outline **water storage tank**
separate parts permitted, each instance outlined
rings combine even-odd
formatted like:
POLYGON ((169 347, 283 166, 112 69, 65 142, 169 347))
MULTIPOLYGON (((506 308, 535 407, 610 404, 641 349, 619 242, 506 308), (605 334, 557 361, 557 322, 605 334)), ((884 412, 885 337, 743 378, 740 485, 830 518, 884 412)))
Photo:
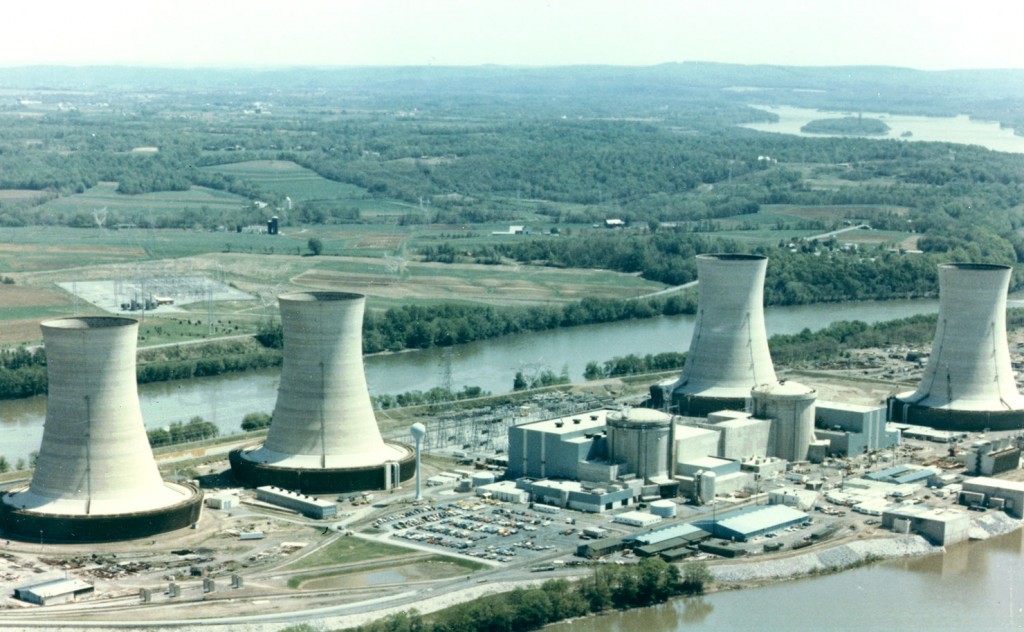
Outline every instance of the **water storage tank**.
POLYGON ((1019 429, 1024 423, 1024 397, 1017 390, 1006 337, 1006 299, 1012 268, 1002 265, 967 263, 939 265, 940 308, 932 351, 917 391, 900 394, 890 400, 889 420, 949 429, 975 431, 985 429, 1019 429))
POLYGON ((473 488, 485 485, 491 484, 495 482, 495 475, 491 472, 482 472, 478 473, 474 473, 471 478, 473 488))
POLYGON ((136 344, 138 324, 134 319, 115 317, 76 317, 44 321, 41 326, 47 359, 48 390, 45 428, 31 484, 4 495, 2 505, 4 535, 34 540, 88 542, 123 540, 147 536, 189 526, 199 519, 203 495, 193 486, 163 482, 149 444, 140 409, 136 383, 136 344))
POLYGON ((609 459, 612 463, 626 464, 628 471, 645 480, 649 480, 654 477, 670 477, 670 445, 672 416, 653 409, 641 408, 630 408, 622 411, 611 412, 607 414, 607 440, 609 459))
POLYGON ((651 514, 665 518, 675 517, 677 510, 677 505, 670 500, 662 499, 649 504, 651 514))
POLYGON ((414 451, 407 447, 383 442, 374 414, 365 377, 362 354, 362 327, 365 299, 364 295, 336 292, 310 292, 279 296, 283 331, 284 357, 277 400, 265 443, 259 449, 232 452, 231 457, 232 468, 239 479, 256 486, 271 485, 314 493, 345 492, 392 488, 415 474, 414 451))
POLYGON ((772 420, 768 444, 768 454, 792 462, 807 460, 809 448, 814 437, 814 420, 816 393, 814 389, 794 381, 786 381, 777 383, 761 385, 752 389, 753 415, 758 418, 772 420))
POLYGON ((678 380, 669 387, 671 402, 682 415, 701 416, 722 409, 743 410, 751 388, 758 384, 775 382, 776 378, 768 347, 763 308, 763 289, 768 258, 762 256, 731 254, 707 254, 697 256, 699 290, 697 319, 684 368, 678 380))

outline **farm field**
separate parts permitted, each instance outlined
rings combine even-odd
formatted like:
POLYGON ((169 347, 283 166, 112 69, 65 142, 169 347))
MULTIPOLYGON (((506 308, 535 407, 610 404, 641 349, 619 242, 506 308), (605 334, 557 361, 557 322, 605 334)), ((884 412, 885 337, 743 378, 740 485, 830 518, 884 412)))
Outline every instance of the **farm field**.
POLYGON ((235 163, 230 163, 203 167, 203 170, 225 174, 257 182, 262 188, 288 196, 295 202, 314 199, 358 199, 366 196, 366 191, 356 186, 329 180, 308 169, 290 161, 268 160, 260 160, 235 163))
POLYGON ((211 210, 224 209, 234 211, 248 203, 244 198, 227 192, 194 186, 187 191, 169 191, 132 195, 117 193, 117 182, 101 182, 82 193, 56 198, 41 205, 43 210, 89 215, 106 208, 107 216, 104 225, 111 226, 121 223, 135 223, 137 218, 148 218, 170 213, 178 213, 189 208, 199 210, 205 207, 211 210))
MULTIPOLYGON (((38 321, 77 313, 104 313, 100 308, 86 301, 84 293, 101 281, 122 289, 143 282, 153 288, 185 279, 206 278, 252 296, 251 300, 214 300, 214 319, 224 324, 233 319, 229 333, 252 332, 259 321, 276 312, 276 296, 287 292, 317 290, 356 292, 368 295, 368 309, 382 309, 411 303, 426 304, 453 302, 506 306, 568 303, 587 297, 627 299, 661 290, 665 285, 631 274, 599 270, 570 270, 522 265, 444 264, 409 260, 395 256, 306 256, 305 237, 322 233, 309 231, 292 240, 266 236, 169 230, 143 230, 54 229, 46 246, 42 229, 7 229, 0 231, 0 245, 7 231, 17 231, 34 240, 19 246, 27 255, 7 254, 13 260, 34 261, 32 266, 13 267, 11 274, 18 284, 2 289, 15 288, 18 298, 0 306, 0 318, 6 328, 0 344, 10 346, 39 339, 38 321), (182 252, 202 250, 203 243, 215 251, 176 257, 152 258, 153 250, 182 252), (154 241, 138 246, 138 233, 152 234, 151 239, 168 242, 161 249, 153 249, 154 241), (228 252, 224 241, 239 238, 253 247, 251 253, 236 245, 228 252), (76 303, 70 291, 80 287, 82 295, 76 303), (71 245, 85 243, 83 235, 96 241, 88 247, 71 245), (6 327, 18 320, 18 327, 6 327), (134 233, 136 246, 130 246, 134 233)), ((147 324, 188 316, 207 321, 210 304, 202 301, 146 312, 147 324)), ((340 242, 374 240, 377 233, 370 230, 326 243, 336 248, 340 242)), ((197 338, 207 335, 207 325, 186 329, 197 338)), ((14 247, 8 244, 0 246, 0 256, 14 247)))

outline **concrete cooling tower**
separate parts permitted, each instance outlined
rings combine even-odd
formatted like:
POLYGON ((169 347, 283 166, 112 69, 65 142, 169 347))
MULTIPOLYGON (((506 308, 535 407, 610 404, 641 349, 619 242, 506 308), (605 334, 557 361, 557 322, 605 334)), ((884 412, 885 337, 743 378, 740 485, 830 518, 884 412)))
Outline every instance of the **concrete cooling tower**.
POLYGON ((44 432, 31 485, 3 495, 1 507, 5 536, 53 542, 96 542, 138 538, 189 526, 199 519, 202 495, 194 486, 161 481, 144 426, 136 387, 136 343, 138 324, 134 319, 114 317, 77 317, 44 321, 41 326, 47 359, 48 393, 44 432))
POLYGON ((730 409, 744 410, 746 400, 755 385, 776 382, 776 377, 769 351, 764 320, 763 295, 767 258, 762 256, 731 254, 710 254, 697 256, 699 286, 698 315, 685 366, 679 379, 668 387, 663 400, 670 399, 673 412, 690 416, 704 416, 717 410, 730 409))
POLYGON ((917 390, 897 395, 889 400, 889 420, 953 430, 1020 429, 1024 423, 1024 399, 1017 389, 1011 363, 1006 335, 1006 298, 1012 269, 1008 266, 988 264, 956 263, 939 265, 940 304, 937 327, 930 357, 917 390))
POLYGON ((313 493, 328 493, 390 489, 415 475, 414 451, 404 446, 384 443, 378 428, 365 379, 362 352, 362 327, 365 299, 363 295, 334 292, 310 292, 286 295, 279 297, 284 341, 284 358, 277 400, 265 444, 257 449, 233 452, 230 456, 231 467, 238 479, 256 486, 271 485, 313 493))

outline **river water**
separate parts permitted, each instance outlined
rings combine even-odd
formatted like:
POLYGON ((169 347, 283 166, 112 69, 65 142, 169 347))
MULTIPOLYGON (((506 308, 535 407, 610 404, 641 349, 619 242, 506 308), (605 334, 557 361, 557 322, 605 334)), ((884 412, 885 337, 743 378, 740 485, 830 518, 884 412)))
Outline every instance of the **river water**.
POLYGON ((818 138, 822 134, 808 134, 801 131, 802 126, 813 120, 861 115, 882 120, 889 126, 890 130, 886 135, 873 136, 869 138, 885 138, 915 141, 931 141, 978 145, 997 151, 1015 153, 1024 153, 1024 136, 1015 135, 1012 129, 1002 128, 995 122, 974 120, 965 115, 948 117, 911 116, 864 112, 838 112, 786 106, 756 106, 760 109, 776 114, 779 118, 778 122, 749 124, 743 127, 765 132, 782 133, 818 138), (907 137, 901 136, 908 132, 913 135, 907 137))
MULTIPOLYGON (((469 384, 496 393, 512 391, 514 373, 551 370, 558 374, 565 367, 573 381, 579 382, 588 361, 603 362, 617 356, 654 354, 667 351, 685 352, 688 348, 696 317, 687 315, 553 330, 476 342, 451 348, 369 356, 364 361, 371 394, 394 394, 415 390, 427 390, 444 383, 450 367, 451 385, 456 391, 469 384)), ((276 398, 279 368, 207 378, 143 385, 139 389, 143 417, 148 428, 157 428, 198 416, 216 424, 223 435, 240 431, 241 417, 250 412, 272 412, 276 398)), ((768 308, 765 313, 768 335, 797 333, 806 328, 816 331, 838 320, 860 320, 869 323, 938 311, 938 301, 889 301, 768 308)), ((37 397, 23 400, 0 401, 0 453, 13 463, 39 448, 45 414, 45 397, 37 397)))
POLYGON ((716 593, 699 598, 680 599, 657 607, 617 613, 544 628, 553 632, 631 632, 638 629, 653 632, 690 632, 731 630, 784 631, 817 630, 1018 630, 1024 627, 1024 565, 1020 564, 1024 545, 1024 532, 1020 531, 982 542, 969 542, 949 547, 945 554, 889 561, 824 577, 786 582, 755 589, 716 593))

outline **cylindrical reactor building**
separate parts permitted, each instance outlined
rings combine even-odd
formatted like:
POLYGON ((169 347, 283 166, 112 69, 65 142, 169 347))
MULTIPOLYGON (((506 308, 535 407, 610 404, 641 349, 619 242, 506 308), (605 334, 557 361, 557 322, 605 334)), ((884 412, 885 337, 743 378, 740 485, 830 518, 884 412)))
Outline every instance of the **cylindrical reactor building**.
POLYGON ((7 536, 55 542, 89 542, 122 540, 148 536, 188 526, 199 520, 202 494, 193 486, 165 482, 161 479, 146 434, 138 398, 136 380, 136 344, 138 324, 134 319, 115 317, 76 317, 44 321, 41 326, 47 359, 48 393, 44 432, 31 484, 2 496, 3 527, 7 536))
POLYGON ((760 385, 752 389, 753 417, 772 420, 768 444, 768 454, 791 462, 807 460, 809 447, 814 439, 814 426, 816 390, 792 380, 777 383, 760 385))
POLYGON ((673 417, 656 410, 644 408, 630 408, 623 411, 607 413, 607 434, 608 456, 610 462, 626 464, 630 471, 646 481, 656 478, 670 478, 673 474, 671 467, 671 446, 673 417))
POLYGON ((364 295, 335 292, 309 292, 285 295, 279 297, 284 343, 284 358, 277 400, 265 444, 257 449, 233 452, 230 456, 232 470, 240 480, 255 485, 271 485, 313 493, 360 491, 391 488, 412 477, 415 471, 414 452, 406 446, 384 443, 374 415, 364 372, 362 352, 362 328, 365 300, 364 295))
POLYGON ((744 410, 750 391, 755 385, 775 383, 776 377, 769 351, 764 319, 763 290, 768 259, 762 256, 734 254, 707 254, 697 256, 698 277, 699 281, 698 314, 685 365, 680 377, 671 387, 671 404, 683 415, 704 416, 717 410, 728 409, 744 410))
POLYGON ((932 351, 917 391, 898 394, 889 401, 889 420, 955 430, 1018 429, 1024 424, 1024 397, 1017 391, 1006 335, 1006 300, 1012 268, 1003 265, 968 263, 953 263, 939 265, 940 308, 932 351))

